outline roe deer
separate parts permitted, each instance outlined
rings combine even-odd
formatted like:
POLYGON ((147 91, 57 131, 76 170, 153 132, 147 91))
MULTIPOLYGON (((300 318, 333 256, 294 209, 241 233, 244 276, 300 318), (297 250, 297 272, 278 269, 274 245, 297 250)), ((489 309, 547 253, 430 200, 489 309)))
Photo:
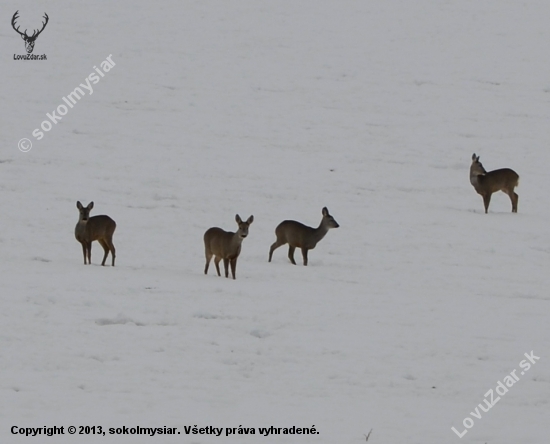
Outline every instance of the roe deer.
POLYGON ((82 244, 84 263, 86 265, 86 258, 91 265, 91 252, 92 242, 96 240, 100 243, 104 250, 104 257, 101 265, 104 266, 110 250, 112 259, 112 266, 115 266, 115 258, 116 254, 112 239, 116 226, 116 222, 107 215, 101 215, 90 217, 89 214, 95 203, 91 202, 85 208, 79 200, 76 205, 79 211, 79 220, 75 228, 75 234, 76 240, 82 244))
POLYGON ((275 243, 272 244, 269 254, 269 262, 271 262, 274 250, 283 245, 289 244, 288 256, 292 264, 296 265, 294 258, 294 252, 297 247, 301 248, 304 266, 308 265, 308 250, 314 249, 317 243, 324 238, 329 229, 339 227, 339 225, 333 217, 329 213, 328 209, 325 206, 322 210, 323 217, 318 228, 313 228, 293 220, 286 220, 280 223, 276 228, 275 233, 277 238, 275 243))
POLYGON ((204 273, 207 274, 210 262, 213 255, 218 276, 221 276, 219 263, 223 258, 225 271, 225 277, 228 278, 228 268, 230 263, 233 280, 236 279, 236 267, 237 259, 240 254, 243 239, 247 237, 250 225, 255 218, 251 215, 244 223, 238 214, 234 217, 238 225, 238 229, 235 233, 226 231, 217 227, 212 227, 205 232, 204 237, 206 263, 204 273))
POLYGON ((472 156, 472 163, 470 169, 470 181, 477 193, 483 197, 485 212, 487 214, 492 194, 498 191, 503 191, 510 197, 512 205, 512 212, 517 213, 518 200, 519 198, 513 189, 519 184, 519 175, 511 169, 507 168, 499 169, 487 172, 479 161, 479 157, 474 153, 472 156))

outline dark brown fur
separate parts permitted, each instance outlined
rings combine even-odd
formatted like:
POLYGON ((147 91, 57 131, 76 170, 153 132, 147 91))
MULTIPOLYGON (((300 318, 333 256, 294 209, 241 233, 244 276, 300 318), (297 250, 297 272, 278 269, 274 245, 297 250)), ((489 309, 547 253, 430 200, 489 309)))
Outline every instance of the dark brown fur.
POLYGON ((205 265, 204 274, 207 274, 210 261, 214 255, 214 261, 218 276, 221 276, 219 263, 223 258, 225 271, 225 277, 229 278, 229 265, 231 265, 232 278, 236 280, 236 267, 237 259, 240 254, 243 239, 248 236, 249 226, 255 219, 251 215, 246 222, 243 222, 238 214, 234 217, 238 225, 238 229, 236 233, 226 231, 217 227, 212 227, 205 232, 204 237, 206 263, 205 265))
POLYGON ((492 194, 498 191, 503 191, 510 197, 512 205, 512 212, 517 213, 518 202, 519 196, 514 192, 514 188, 518 186, 519 182, 519 176, 516 172, 509 168, 499 169, 487 172, 479 161, 479 157, 474 153, 472 157, 472 162, 470 170, 470 181, 476 192, 482 196, 486 214, 488 210, 492 194))
POLYGON ((323 239, 330 228, 339 228, 339 225, 329 213, 325 206, 322 210, 323 218, 318 228, 313 228, 293 220, 286 220, 280 223, 276 228, 275 233, 277 238, 270 248, 269 257, 269 262, 271 262, 274 250, 283 245, 289 243, 288 257, 292 264, 296 265, 294 258, 294 253, 296 248, 301 248, 303 259, 303 263, 306 267, 308 263, 308 251, 315 248, 318 242, 323 239))
POLYGON ((75 228, 75 239, 82 244, 84 260, 84 264, 91 264, 91 254, 92 242, 97 240, 104 249, 104 257, 101 265, 104 266, 109 252, 111 252, 112 260, 112 266, 115 266, 115 261, 116 253, 112 238, 116 227, 115 221, 108 216, 104 215, 89 217, 90 210, 93 208, 94 204, 92 201, 86 208, 78 200, 77 205, 79 212, 79 220, 75 228))

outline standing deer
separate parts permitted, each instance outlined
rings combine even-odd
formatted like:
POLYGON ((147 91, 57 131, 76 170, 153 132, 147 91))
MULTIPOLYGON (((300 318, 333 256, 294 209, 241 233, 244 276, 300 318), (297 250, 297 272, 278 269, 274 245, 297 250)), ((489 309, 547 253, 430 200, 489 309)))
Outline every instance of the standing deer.
POLYGON ((271 262, 274 250, 283 245, 289 244, 288 256, 292 264, 296 265, 294 258, 294 252, 297 247, 301 249, 302 253, 304 266, 308 265, 308 250, 314 249, 318 242, 323 239, 330 228, 339 228, 339 225, 333 217, 329 214, 328 210, 325 206, 322 210, 322 219, 318 228, 313 228, 293 220, 286 220, 280 223, 276 228, 275 232, 277 239, 271 246, 269 254, 269 262, 271 262))
POLYGON ((519 196, 514 192, 514 188, 519 185, 519 175, 511 169, 507 168, 499 169, 487 172, 479 161, 479 157, 474 153, 472 156, 472 163, 470 169, 470 181, 476 192, 482 196, 486 214, 488 210, 492 194, 498 191, 503 191, 510 197, 512 205, 512 212, 517 213, 517 209, 519 196))
POLYGON ((25 41, 25 45, 27 53, 30 54, 33 52, 35 41, 45 28, 49 20, 49 16, 45 13, 44 17, 45 21, 41 24, 43 25, 41 30, 33 30, 32 36, 28 36, 26 30, 23 33, 19 31, 19 27, 16 28, 16 21, 19 17, 18 16, 18 10, 13 16, 11 23, 13 28, 17 33, 21 35, 21 38, 25 41))
POLYGON ((76 205, 79 211, 79 220, 76 225, 75 230, 75 234, 76 240, 82 244, 84 263, 86 265, 86 258, 91 265, 91 254, 92 242, 96 240, 100 243, 104 250, 104 257, 101 265, 104 266, 110 250, 112 259, 112 266, 114 266, 116 254, 114 245, 112 240, 113 234, 116 228, 116 222, 107 215, 101 215, 90 217, 89 214, 95 203, 91 202, 85 208, 79 200, 76 205))
POLYGON ((218 276, 221 276, 219 263, 223 258, 225 271, 225 277, 228 278, 228 272, 229 264, 231 264, 232 279, 236 279, 236 269, 237 259, 240 254, 243 239, 247 237, 250 225, 255 218, 251 215, 244 223, 238 214, 234 217, 238 225, 238 229, 235 233, 226 231, 217 227, 212 227, 205 232, 204 237, 206 263, 204 271, 205 276, 207 274, 210 262, 213 255, 218 276))

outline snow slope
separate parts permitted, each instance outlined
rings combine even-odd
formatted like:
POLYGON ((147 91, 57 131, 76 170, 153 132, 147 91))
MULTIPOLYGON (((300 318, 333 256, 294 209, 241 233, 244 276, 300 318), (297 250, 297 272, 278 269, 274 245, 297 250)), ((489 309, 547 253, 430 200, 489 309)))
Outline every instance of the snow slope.
POLYGON ((210 1, 102 2, 3 2, 2 49, 0 189, 2 198, 0 241, 2 280, 0 323, 0 443, 44 443, 361 443, 371 428, 369 443, 439 444, 443 443, 542 444, 549 440, 548 226, 550 61, 548 54, 550 3, 540 0, 434 1, 210 1), (212 226, 235 230, 234 214, 256 217, 239 259, 236 281, 204 274, 203 231, 212 226), (81 247, 73 237, 77 200, 95 202, 94 214, 108 214, 116 220, 117 267, 100 267, 101 247, 94 243, 91 267, 82 265, 81 247), (283 247, 267 262, 276 224, 291 218, 316 227, 326 205, 339 223, 309 255, 309 267, 290 265, 283 247), (494 195, 488 216, 467 178, 472 152, 478 153, 487 169, 510 167, 520 173, 519 214, 511 214, 508 196, 494 195), (30 437, 11 434, 10 428, 53 426, 177 427, 182 435, 148 437, 131 435, 30 437), (541 359, 460 440, 453 431, 483 399, 532 350, 541 359), (31 133, 109 54, 117 65, 38 142, 31 133), (226 427, 317 427, 318 436, 185 436, 183 426, 226 427), (17 9, 23 27, 33 28, 47 11, 51 21, 37 40, 34 54, 47 54, 48 61, 15 61, 12 54, 24 54, 24 44, 7 22, 17 9), (31 152, 19 152, 16 142, 24 136, 34 142, 31 152))

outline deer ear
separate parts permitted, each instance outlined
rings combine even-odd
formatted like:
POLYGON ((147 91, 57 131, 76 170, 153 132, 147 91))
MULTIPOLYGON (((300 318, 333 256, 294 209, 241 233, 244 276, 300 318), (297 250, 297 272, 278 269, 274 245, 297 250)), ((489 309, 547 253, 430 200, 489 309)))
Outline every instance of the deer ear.
POLYGON ((474 152, 472 156, 472 161, 475 161, 476 159, 476 155, 474 152))
POLYGON ((94 207, 94 203, 93 201, 89 203, 87 208, 90 210, 94 207))
POLYGON ((250 224, 254 221, 254 216, 252 215, 248 218, 247 223, 250 224))
POLYGON ((324 207, 322 210, 322 215, 324 216, 328 216, 329 214, 329 212, 327 208, 328 207, 324 207))
POLYGON ((23 35, 21 35, 21 37, 24 41, 25 40, 25 36, 23 35))
POLYGON ((83 207, 80 201, 77 201, 76 206, 80 211, 83 207))
POLYGON ((242 223, 242 220, 238 214, 236 214, 235 219, 238 224, 242 223))

